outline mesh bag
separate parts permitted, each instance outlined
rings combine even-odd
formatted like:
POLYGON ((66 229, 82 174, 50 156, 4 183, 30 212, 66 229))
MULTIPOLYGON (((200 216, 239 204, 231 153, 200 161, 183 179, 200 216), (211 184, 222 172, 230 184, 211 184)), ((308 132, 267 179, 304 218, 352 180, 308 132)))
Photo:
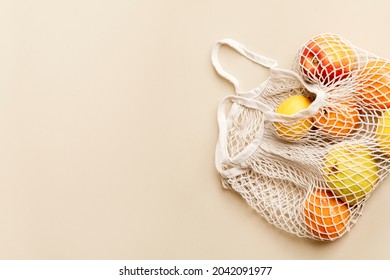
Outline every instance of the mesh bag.
POLYGON ((225 38, 213 46, 211 57, 217 73, 235 85, 235 94, 227 96, 220 102, 218 109, 219 136, 216 148, 215 161, 223 186, 239 193, 251 207, 269 222, 283 230, 301 237, 325 241, 336 240, 348 232, 358 220, 369 197, 385 178, 389 170, 390 154, 390 62, 359 48, 337 35, 331 34, 322 34, 312 38, 301 47, 297 53, 291 70, 279 69, 275 61, 250 51, 237 41, 225 38), (229 46, 245 57, 271 70, 268 79, 252 90, 241 92, 238 80, 222 68, 218 58, 218 51, 223 44, 229 46))

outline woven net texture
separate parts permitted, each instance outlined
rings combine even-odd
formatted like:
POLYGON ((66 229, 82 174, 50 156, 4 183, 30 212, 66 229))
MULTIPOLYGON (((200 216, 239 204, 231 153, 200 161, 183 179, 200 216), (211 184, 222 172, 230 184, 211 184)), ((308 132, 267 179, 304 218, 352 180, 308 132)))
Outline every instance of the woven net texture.
POLYGON ((283 230, 301 237, 324 241, 336 240, 351 230, 361 215, 365 204, 372 194, 381 184, 390 169, 390 62, 355 46, 338 35, 325 33, 311 38, 298 50, 291 70, 298 75, 271 75, 260 92, 255 96, 246 98, 256 102, 267 105, 279 118, 269 118, 269 112, 233 101, 228 116, 226 139, 228 153, 233 158, 241 153, 262 132, 258 147, 244 160, 238 163, 222 161, 221 165, 224 170, 239 166, 242 171, 235 175, 221 177, 224 186, 238 192, 248 204, 270 223, 283 230), (286 117, 308 109, 317 100, 320 104, 316 110, 297 120, 286 117), (310 84, 322 93, 320 101, 318 94, 311 91, 310 84))

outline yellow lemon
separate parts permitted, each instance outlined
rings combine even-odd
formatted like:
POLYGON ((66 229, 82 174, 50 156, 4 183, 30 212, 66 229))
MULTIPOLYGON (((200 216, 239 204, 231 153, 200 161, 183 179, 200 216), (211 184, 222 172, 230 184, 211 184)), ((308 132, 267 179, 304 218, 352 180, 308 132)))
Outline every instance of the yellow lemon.
POLYGON ((388 111, 384 111, 382 115, 379 119, 377 125, 376 136, 377 142, 379 146, 385 154, 385 155, 390 156, 390 110, 386 110, 388 111))
MULTIPOLYGON (((277 133, 282 137, 286 139, 292 140, 296 140, 301 138, 308 133, 312 125, 312 118, 306 118, 292 123, 288 123, 276 122, 274 123, 277 133)), ((275 111, 277 113, 285 115, 291 115, 301 111, 309 107, 311 102, 308 98, 302 95, 295 95, 290 97, 283 101, 275 111)))

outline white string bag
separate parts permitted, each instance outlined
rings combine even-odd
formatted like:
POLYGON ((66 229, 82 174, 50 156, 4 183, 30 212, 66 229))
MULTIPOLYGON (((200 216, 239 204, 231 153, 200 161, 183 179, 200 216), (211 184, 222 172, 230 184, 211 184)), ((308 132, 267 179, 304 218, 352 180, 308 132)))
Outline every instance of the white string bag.
MULTIPOLYGON (((307 50, 310 40, 298 53, 292 71, 278 68, 276 61, 252 52, 236 41, 229 39, 218 41, 212 50, 212 62, 217 72, 234 85, 236 94, 227 96, 220 102, 218 110, 219 137, 216 149, 216 167, 220 175, 224 187, 232 189, 240 194, 246 201, 253 208, 270 223, 290 233, 303 237, 326 241, 338 239, 350 230, 361 215, 365 203, 371 194, 385 177, 389 169, 390 141, 390 115, 383 104, 388 100, 375 95, 372 87, 377 81, 371 71, 364 72, 368 65, 368 61, 379 58, 344 41, 351 48, 351 52, 346 51, 346 59, 331 69, 328 62, 307 50), (221 45, 228 45, 245 57, 262 66, 270 69, 270 75, 268 79, 252 90, 244 92, 240 90, 238 80, 222 68, 218 58, 218 53, 221 45), (305 56, 315 57, 316 66, 321 65, 321 70, 305 69, 308 63, 303 60, 305 56), (291 99, 290 103, 284 106, 285 112, 279 110, 287 99, 291 99), (296 107, 302 106, 303 102, 304 108, 295 112, 290 111, 296 107), (371 97, 380 102, 369 101, 371 97), (227 108, 227 103, 231 103, 231 108, 227 108), (353 54, 353 60, 348 57, 353 54)), ((331 50, 329 56, 339 57, 332 52, 342 53, 343 49, 335 43, 334 47, 324 46, 331 50)), ((384 87, 390 87, 386 79, 387 73, 381 66, 384 78, 380 79, 384 87)), ((324 34, 322 38, 333 40, 343 40, 336 35, 324 34)), ((313 45, 323 46, 323 41, 313 45)))

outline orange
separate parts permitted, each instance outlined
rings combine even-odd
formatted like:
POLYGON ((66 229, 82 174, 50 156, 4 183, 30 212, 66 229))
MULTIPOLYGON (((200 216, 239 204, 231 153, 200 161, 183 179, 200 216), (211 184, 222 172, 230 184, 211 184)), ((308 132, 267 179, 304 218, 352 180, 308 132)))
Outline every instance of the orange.
POLYGON ((356 105, 344 102, 344 103, 335 104, 330 106, 326 106, 320 109, 314 117, 314 126, 320 130, 331 136, 338 137, 346 136, 354 132, 359 123, 359 113, 358 109, 356 105))
POLYGON ((365 106, 369 108, 373 108, 382 110, 390 107, 390 63, 384 60, 377 59, 375 60, 370 60, 360 72, 357 77, 357 96, 361 103, 365 106))
POLYGON ((342 235, 347 229, 350 218, 350 212, 348 206, 333 196, 332 192, 323 190, 316 190, 312 193, 311 193, 304 203, 304 220, 307 228, 313 236, 328 240, 332 240, 342 235))

